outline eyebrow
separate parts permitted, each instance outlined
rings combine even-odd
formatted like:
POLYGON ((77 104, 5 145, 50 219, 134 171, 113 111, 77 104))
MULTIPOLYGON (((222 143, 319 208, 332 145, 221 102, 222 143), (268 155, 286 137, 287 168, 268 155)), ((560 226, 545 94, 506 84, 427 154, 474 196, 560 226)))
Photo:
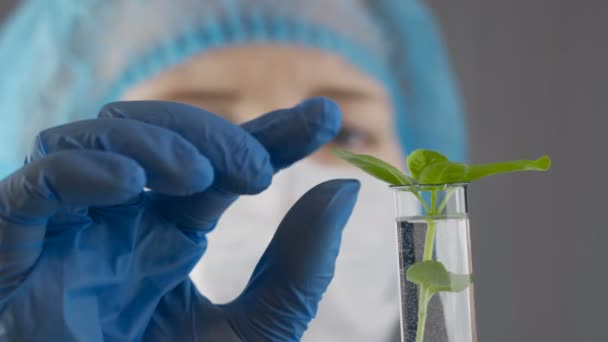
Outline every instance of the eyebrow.
MULTIPOLYGON (((184 89, 182 90, 176 90, 167 94, 167 97, 181 99, 186 98, 190 99, 195 98, 201 100, 206 100, 224 102, 232 102, 237 100, 242 96, 237 90, 225 89, 197 89, 193 90, 189 89, 184 89)), ((361 89, 349 88, 344 88, 337 86, 324 86, 318 88, 311 92, 310 97, 314 97, 321 96, 330 98, 336 101, 343 101, 366 100, 374 97, 374 95, 361 89)))
POLYGON ((317 89, 310 95, 315 96, 322 96, 330 98, 337 101, 344 100, 342 101, 353 100, 360 100, 372 98, 375 96, 364 90, 351 88, 344 88, 332 86, 325 86, 317 89))
POLYGON ((226 90, 218 89, 198 89, 192 90, 188 89, 186 90, 176 90, 166 94, 170 97, 175 98, 194 98, 202 100, 223 101, 228 102, 237 100, 242 96, 238 91, 234 90, 224 89, 226 90))

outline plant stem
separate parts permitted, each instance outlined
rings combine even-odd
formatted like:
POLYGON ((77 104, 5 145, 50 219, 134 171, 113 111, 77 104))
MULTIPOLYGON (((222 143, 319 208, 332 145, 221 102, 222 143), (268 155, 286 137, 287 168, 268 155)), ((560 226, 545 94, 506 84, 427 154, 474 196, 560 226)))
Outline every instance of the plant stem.
POLYGON ((428 210, 425 218, 428 224, 425 238, 425 242, 423 254, 423 261, 427 261, 432 259, 432 255, 433 251, 435 234, 436 224, 432 217, 436 215, 437 197, 437 189, 433 189, 431 192, 431 197, 430 210, 428 210))
POLYGON ((438 193, 437 195, 437 190, 435 187, 432 191, 431 189, 431 195, 430 212, 426 215, 430 216, 434 216, 436 214, 435 210, 436 210, 437 199, 438 193))
POLYGON ((437 210, 437 214, 441 214, 445 208, 450 198, 454 192, 455 192, 456 188, 451 188, 447 190, 444 198, 440 204, 437 210))
MULTIPOLYGON (((426 218, 425 218, 428 224, 425 239, 425 243, 423 253, 423 261, 427 261, 432 260, 436 227, 436 223, 433 217, 436 213, 437 203, 437 189, 433 189, 431 192, 431 201, 429 210, 427 210, 426 218)), ((418 317, 416 337, 416 342, 423 342, 426 320, 428 304, 431 295, 428 291, 425 286, 421 285, 420 290, 418 308, 418 317)))
POLYGON ((427 213, 429 210, 429 208, 424 200, 419 194, 417 191, 411 191, 421 204, 427 213))
POLYGON ((428 224, 427 230, 425 238, 425 242, 423 254, 423 261, 427 261, 432 260, 433 251, 436 226, 436 222, 431 218, 427 216, 426 220, 428 224))
POLYGON ((421 287, 420 292, 419 304, 418 319, 416 337, 416 342, 423 342, 425 330, 425 325, 426 321, 427 311, 430 293, 423 287, 421 287))
MULTIPOLYGON (((418 318, 416 338, 416 342, 423 342, 427 311, 428 303, 430 299, 428 291, 424 285, 420 285, 420 290, 418 308, 418 318)), ((433 252, 436 223, 432 218, 428 217, 426 218, 428 225, 425 240, 425 244, 423 254, 423 261, 432 260, 432 254, 433 252)), ((433 216, 429 214, 428 216, 433 216)))

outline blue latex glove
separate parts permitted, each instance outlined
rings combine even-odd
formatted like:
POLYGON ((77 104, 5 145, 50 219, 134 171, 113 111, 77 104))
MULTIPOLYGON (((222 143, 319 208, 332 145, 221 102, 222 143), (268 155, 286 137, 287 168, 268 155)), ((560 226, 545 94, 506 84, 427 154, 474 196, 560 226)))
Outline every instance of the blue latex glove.
POLYGON ((287 214, 255 270, 248 286, 238 298, 226 305, 215 305, 198 292, 187 275, 206 250, 205 234, 212 230, 224 210, 241 194, 259 193, 270 184, 273 173, 306 156, 334 137, 340 127, 341 117, 338 108, 327 99, 311 99, 294 108, 271 113, 241 126, 234 125, 210 113, 181 104, 151 101, 114 103, 103 108, 99 119, 78 122, 50 129, 41 133, 28 164, 0 183, 0 341, 287 341, 298 340, 315 314, 318 302, 332 278, 342 230, 352 210, 359 187, 358 181, 334 180, 319 185, 302 197, 287 214), (141 192, 145 185, 153 191, 141 192))

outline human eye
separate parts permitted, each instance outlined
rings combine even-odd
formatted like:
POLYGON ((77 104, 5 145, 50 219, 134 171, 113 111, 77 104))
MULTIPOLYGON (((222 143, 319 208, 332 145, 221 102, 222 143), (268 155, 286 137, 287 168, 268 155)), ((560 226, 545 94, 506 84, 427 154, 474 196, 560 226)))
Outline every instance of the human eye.
POLYGON ((344 125, 332 142, 338 147, 353 150, 363 150, 367 149, 371 147, 375 144, 375 139, 371 133, 360 128, 349 125, 344 125))

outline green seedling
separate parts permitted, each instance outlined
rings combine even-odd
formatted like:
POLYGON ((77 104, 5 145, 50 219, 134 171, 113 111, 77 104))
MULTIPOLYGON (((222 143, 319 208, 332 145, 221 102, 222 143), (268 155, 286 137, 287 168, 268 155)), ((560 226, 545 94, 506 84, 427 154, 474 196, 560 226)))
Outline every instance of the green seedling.
POLYGON ((442 201, 437 203, 438 192, 444 189, 444 185, 449 184, 468 183, 491 175, 521 171, 545 171, 550 168, 551 162, 548 156, 543 156, 535 160, 520 160, 487 164, 473 165, 449 161, 447 157, 435 151, 423 149, 416 150, 409 154, 406 161, 411 177, 402 172, 396 167, 377 158, 367 155, 357 154, 335 149, 334 154, 382 181, 395 186, 409 186, 416 185, 407 190, 414 194, 425 210, 425 219, 428 223, 422 260, 410 266, 406 272, 406 279, 419 287, 418 321, 416 336, 416 342, 423 342, 428 304, 433 295, 439 292, 460 292, 466 290, 472 283, 472 276, 468 274, 457 274, 449 272, 441 262, 432 259, 436 225, 436 217, 442 214, 449 200, 452 193, 448 190, 442 201), (420 190, 430 191, 430 202, 425 201, 418 192, 420 190))

